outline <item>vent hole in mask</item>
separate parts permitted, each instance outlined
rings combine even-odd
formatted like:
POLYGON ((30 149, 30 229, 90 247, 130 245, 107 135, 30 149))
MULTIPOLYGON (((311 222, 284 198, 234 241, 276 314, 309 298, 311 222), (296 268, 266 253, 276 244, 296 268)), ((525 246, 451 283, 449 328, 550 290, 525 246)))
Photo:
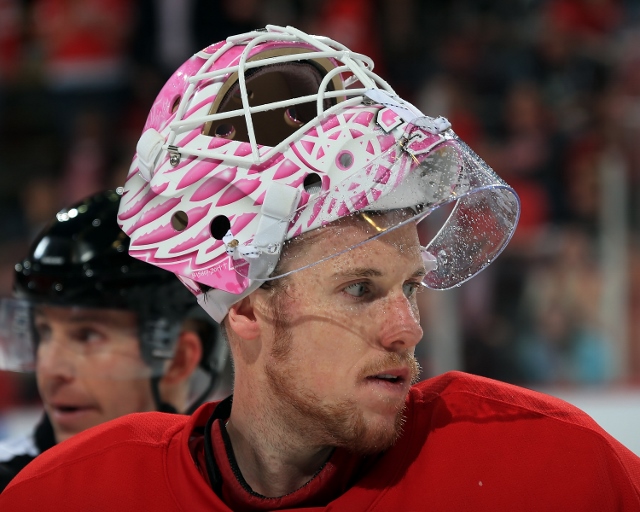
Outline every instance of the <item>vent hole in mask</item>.
POLYGON ((178 108, 181 101, 182 96, 177 96, 174 100, 172 104, 171 111, 172 114, 176 112, 178 108))
POLYGON ((229 219, 225 216, 220 215, 216 217, 211 221, 210 228, 211 235, 217 240, 222 240, 226 234, 230 229, 230 223, 229 219))
POLYGON ((232 124, 224 123, 217 126, 214 131, 214 135, 217 137, 227 139, 233 139, 236 134, 236 129, 232 124))
POLYGON ((322 188, 322 181, 320 177, 317 173, 309 173, 305 178, 303 183, 303 187, 306 192, 310 194, 316 194, 320 192, 322 188))
POLYGON ((188 225, 188 218, 187 214, 183 211, 178 211, 172 215, 171 222, 172 226, 176 231, 180 232, 184 230, 188 225))
POLYGON ((337 159, 338 167, 343 170, 349 170, 353 164, 354 159, 351 153, 347 151, 343 151, 338 155, 337 159))
POLYGON ((304 124, 304 121, 300 120, 295 107, 290 107, 285 110, 284 114, 284 118, 287 125, 294 128, 298 128, 304 124))
MULTIPOLYGON (((236 104, 241 104, 242 100, 241 96, 241 92, 239 88, 237 88, 234 92, 231 98, 236 104)), ((252 90, 248 89, 247 90, 247 96, 249 100, 250 104, 252 99, 254 98, 254 94, 252 90)))

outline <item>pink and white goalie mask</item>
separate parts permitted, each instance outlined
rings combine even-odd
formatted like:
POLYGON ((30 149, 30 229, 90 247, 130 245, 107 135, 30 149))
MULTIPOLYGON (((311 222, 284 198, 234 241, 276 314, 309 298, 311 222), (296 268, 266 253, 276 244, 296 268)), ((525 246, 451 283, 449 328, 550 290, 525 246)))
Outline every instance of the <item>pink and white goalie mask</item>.
POLYGON ((175 273, 216 321, 222 321, 230 306, 266 281, 311 266, 288 261, 284 271, 277 266, 285 242, 306 232, 358 214, 373 226, 365 239, 328 248, 325 260, 407 223, 430 219, 418 227, 427 273, 424 284, 433 289, 446 289, 464 282, 490 264, 509 242, 518 221, 519 197, 455 134, 446 118, 430 118, 397 96, 388 84, 373 72, 373 61, 328 38, 308 35, 291 27, 268 26, 262 30, 231 37, 196 54, 176 71, 160 92, 150 112, 129 172, 118 217, 121 227, 131 238, 130 255, 175 273))

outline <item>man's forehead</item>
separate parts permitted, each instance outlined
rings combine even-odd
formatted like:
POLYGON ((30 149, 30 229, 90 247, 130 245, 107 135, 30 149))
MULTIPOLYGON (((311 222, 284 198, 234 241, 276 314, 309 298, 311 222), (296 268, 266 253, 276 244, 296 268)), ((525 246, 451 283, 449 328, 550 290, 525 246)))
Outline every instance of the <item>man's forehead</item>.
POLYGON ((359 246, 366 247, 363 243, 375 237, 379 241, 394 247, 401 252, 419 250, 420 245, 416 223, 411 223, 398 227, 394 225, 387 227, 384 222, 376 222, 384 218, 381 216, 375 217, 367 215, 351 216, 316 230, 310 233, 311 237, 304 242, 312 245, 318 250, 330 253, 359 246))
POLYGON ((304 239, 296 242, 297 247, 287 255, 289 270, 295 270, 295 267, 302 268, 325 260, 332 273, 348 272, 356 273, 360 270, 368 272, 381 272, 385 265, 390 263, 406 265, 424 270, 422 262, 421 247, 416 224, 411 222, 389 230, 378 232, 375 226, 369 223, 367 219, 358 216, 349 218, 316 230, 304 236, 304 239))
POLYGON ((34 306, 34 313, 37 318, 43 318, 74 323, 87 322, 99 323, 109 325, 125 325, 135 323, 137 316, 133 311, 105 308, 88 308, 76 306, 67 307, 54 305, 42 304, 38 304, 34 306))

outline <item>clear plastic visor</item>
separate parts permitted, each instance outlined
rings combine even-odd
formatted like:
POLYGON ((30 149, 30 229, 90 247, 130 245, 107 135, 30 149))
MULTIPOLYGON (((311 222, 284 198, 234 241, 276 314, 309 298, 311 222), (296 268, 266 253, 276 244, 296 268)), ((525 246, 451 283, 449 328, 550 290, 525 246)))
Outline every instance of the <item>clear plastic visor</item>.
MULTIPOLYGON (((462 284, 489 265, 502 251, 512 236, 518 221, 520 208, 519 199, 514 190, 498 177, 486 163, 450 131, 444 136, 434 136, 413 125, 408 135, 362 169, 327 190, 309 198, 308 203, 297 211, 286 227, 277 225, 272 226, 273 238, 267 233, 256 234, 256 239, 275 239, 277 230, 286 230, 291 241, 285 243, 281 260, 266 267, 254 264, 251 257, 233 257, 232 263, 237 272, 244 277, 270 280, 301 270, 334 257, 409 223, 419 224, 417 229, 426 271, 424 284, 431 289, 447 289, 462 284), (311 231, 331 225, 333 229, 339 229, 342 223, 352 224, 354 215, 362 220, 360 230, 344 230, 344 236, 331 237, 331 244, 323 240, 322 255, 313 261, 302 256, 305 251, 287 251, 287 244, 297 244, 297 239, 313 238, 311 231)), ((249 254, 257 248, 249 242, 239 254, 249 254)), ((270 251, 258 247, 263 257, 270 251)))
POLYGON ((86 379, 128 379, 149 378, 153 376, 152 368, 144 361, 140 350, 139 331, 136 313, 123 310, 52 306, 33 303, 25 300, 2 298, 0 302, 0 370, 19 372, 36 372, 69 379, 76 377, 86 379))

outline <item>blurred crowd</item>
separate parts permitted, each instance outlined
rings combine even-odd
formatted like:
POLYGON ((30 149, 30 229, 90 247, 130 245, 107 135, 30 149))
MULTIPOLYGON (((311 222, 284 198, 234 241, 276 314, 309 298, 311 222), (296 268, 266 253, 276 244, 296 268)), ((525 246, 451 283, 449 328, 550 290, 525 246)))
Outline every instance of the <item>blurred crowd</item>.
MULTIPOLYGON (((271 24, 288 25, 333 38, 375 59, 377 71, 405 98, 430 115, 448 117, 455 131, 520 194, 523 215, 512 243, 495 264, 472 281, 453 291, 445 312, 458 327, 459 369, 529 386, 633 383, 640 379, 640 163, 640 0, 451 0, 444 2, 405 0, 0 0, 0 296, 11 295, 12 266, 22 257, 31 239, 59 208, 101 189, 122 185, 150 104, 170 73, 194 52, 227 36, 271 24)), ((36 397, 33 385, 9 386, 17 377, 0 374, 0 407, 36 397)), ((426 376, 434 368, 432 347, 439 341, 426 336, 421 355, 426 376)), ((435 315, 425 306, 423 316, 427 334, 435 315)))

